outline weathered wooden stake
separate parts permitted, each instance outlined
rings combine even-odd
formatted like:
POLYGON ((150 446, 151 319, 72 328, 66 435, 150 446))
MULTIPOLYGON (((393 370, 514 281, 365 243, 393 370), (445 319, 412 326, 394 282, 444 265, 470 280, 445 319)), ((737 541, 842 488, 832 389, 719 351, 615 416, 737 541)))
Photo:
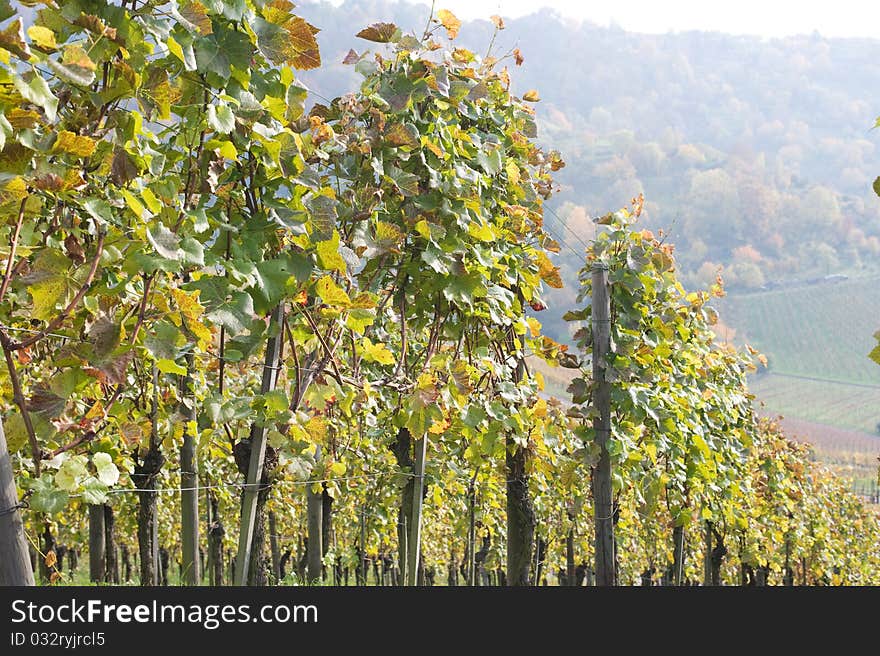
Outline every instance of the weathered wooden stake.
POLYGON ((593 349, 592 355, 593 399, 597 414, 593 421, 595 438, 600 450, 599 460, 593 471, 592 484, 594 501, 596 586, 616 586, 616 561, 614 549, 614 528, 611 466, 607 443, 610 438, 611 426, 610 386, 605 377, 606 358, 610 350, 610 330, 611 314, 608 273, 608 266, 601 263, 594 263, 592 269, 592 311, 593 349))

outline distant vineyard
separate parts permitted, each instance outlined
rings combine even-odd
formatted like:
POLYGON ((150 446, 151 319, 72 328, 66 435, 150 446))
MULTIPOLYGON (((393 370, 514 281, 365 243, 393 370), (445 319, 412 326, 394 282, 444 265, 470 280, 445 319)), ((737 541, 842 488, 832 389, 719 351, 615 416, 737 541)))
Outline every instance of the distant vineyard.
POLYGON ((880 311, 880 279, 872 277, 781 288, 760 293, 731 295, 721 300, 719 307, 725 322, 735 330, 734 342, 747 341, 767 356, 770 373, 792 374, 845 383, 859 383, 880 386, 880 369, 866 357, 876 343, 872 336, 877 329, 876 317, 880 311))

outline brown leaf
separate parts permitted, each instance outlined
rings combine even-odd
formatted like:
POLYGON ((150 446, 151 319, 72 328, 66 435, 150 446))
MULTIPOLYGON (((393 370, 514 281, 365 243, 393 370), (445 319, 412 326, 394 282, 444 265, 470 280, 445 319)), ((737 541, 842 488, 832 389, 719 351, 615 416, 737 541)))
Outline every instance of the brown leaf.
POLYGON ((82 264, 85 260, 85 253, 77 237, 73 234, 69 234, 64 241, 65 251, 68 257, 76 264, 82 264))
POLYGON ((345 57, 342 62, 343 64, 348 65, 355 64, 360 60, 360 56, 356 52, 354 49, 350 49, 345 57))
POLYGON ((357 33, 356 36, 363 39, 375 42, 384 43, 390 42, 398 28, 394 23, 387 23, 379 22, 371 25, 357 33))
POLYGON ((125 149, 120 148, 114 154, 111 166, 111 180, 115 185, 120 187, 124 186, 138 175, 138 167, 125 149))
POLYGON ((117 42, 117 28, 107 27, 98 16, 89 14, 81 14, 78 18, 73 21, 73 24, 82 27, 96 35, 105 37, 113 41, 117 42))
POLYGON ((115 385, 120 385, 126 383, 128 369, 130 364, 134 358, 134 351, 128 351, 116 357, 101 365, 100 370, 103 375, 106 382, 115 385))
POLYGON ((44 560, 46 567, 51 568, 55 566, 57 562, 57 558, 56 554, 54 550, 49 550, 45 556, 44 560))
POLYGON ((20 58, 26 60, 30 59, 31 55, 28 45, 25 41, 23 27, 21 18, 18 18, 11 23, 4 30, 0 31, 0 47, 4 48, 15 54, 20 58))
POLYGON ((34 127, 40 119, 40 115, 37 111, 29 109, 13 108, 8 110, 7 119, 13 128, 25 129, 34 127))
POLYGON ((520 66, 524 63, 524 58, 519 48, 514 48, 513 53, 514 58, 516 66, 520 66))
POLYGON ((489 18, 495 26, 497 30, 501 30, 505 29, 505 25, 502 17, 498 15, 493 15, 489 18))
POLYGON ((121 327, 108 315, 102 313, 89 328, 86 335, 93 348, 93 353, 92 364, 101 362, 119 345, 121 336, 121 327))
POLYGON ((48 173, 35 177, 31 182, 35 187, 41 190, 53 192, 62 191, 65 187, 65 182, 60 176, 54 173, 48 173))
POLYGON ((396 123, 389 126, 384 136, 386 141, 393 146, 401 146, 418 147, 420 143, 418 132, 414 126, 408 126, 401 123, 396 123))
POLYGON ((461 27, 461 22, 451 11, 444 9, 442 9, 437 12, 437 20, 447 31, 449 39, 455 39, 461 27))
POLYGON ((318 30, 300 17, 295 17, 284 26, 288 34, 291 55, 289 59, 291 65, 300 70, 309 70, 319 67, 321 63, 320 53, 315 36, 318 30))
POLYGON ((179 10, 181 15, 188 21, 197 27, 199 34, 203 36, 212 34, 212 23, 205 6, 197 0, 186 0, 183 2, 179 3, 179 10))

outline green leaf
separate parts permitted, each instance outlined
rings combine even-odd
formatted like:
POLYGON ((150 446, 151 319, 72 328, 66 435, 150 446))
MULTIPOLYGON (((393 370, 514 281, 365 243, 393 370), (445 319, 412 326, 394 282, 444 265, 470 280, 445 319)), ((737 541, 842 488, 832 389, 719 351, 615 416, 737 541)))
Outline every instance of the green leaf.
POLYGON ((264 404, 265 410, 269 413, 277 413, 285 411, 289 408, 290 403, 286 394, 283 390, 277 389, 263 394, 264 404))
POLYGON ((877 177, 874 182, 873 185, 873 189, 878 196, 880 196, 880 177, 877 177))
POLYGON ((16 453, 28 443, 28 436, 25 423, 20 413, 14 413, 3 419, 3 428, 7 443, 7 447, 10 454, 16 453))
POLYGON ((207 318, 216 324, 223 326, 233 335, 243 333, 250 325, 253 320, 254 307, 251 295, 241 291, 232 293, 228 300, 208 304, 210 311, 206 313, 207 318))
POLYGON ((207 121, 210 127, 217 132, 225 134, 231 133, 235 128, 235 116, 231 109, 226 103, 215 105, 209 105, 207 109, 207 121))
POLYGON ((29 503, 31 508, 38 511, 51 514, 55 514, 65 509, 69 499, 68 493, 56 487, 54 481, 54 477, 50 474, 44 472, 40 478, 31 483, 30 488, 32 492, 29 503))
POLYGON ((337 216, 336 200, 324 195, 318 195, 307 200, 305 204, 311 215, 312 223, 314 228, 313 239, 330 239, 336 226, 337 216))
POLYGON ((182 255, 184 263, 193 266, 204 266, 204 248, 201 242, 192 237, 185 237, 180 244, 180 252, 182 255))
POLYGON ((192 43, 180 43, 170 35, 166 41, 169 51, 177 57, 184 65, 185 71, 194 71, 197 67, 197 63, 192 43))
POLYGON ((5 148, 7 137, 11 137, 13 133, 13 128, 2 112, 0 112, 0 152, 5 148))
POLYGON ((171 374, 186 375, 187 371, 185 367, 180 365, 174 361, 169 359, 159 359, 157 362, 157 367, 161 372, 171 374))
POLYGON ((29 84, 17 74, 13 74, 13 83, 20 94, 27 100, 43 109, 49 122, 55 122, 58 104, 58 100, 52 93, 48 85, 41 75, 34 73, 29 84))
POLYGON ((312 265, 308 258, 298 253, 288 253, 277 258, 256 263, 256 276, 259 283, 254 290, 254 307, 257 313, 265 314, 281 300, 288 292, 288 283, 294 278, 300 283, 306 281, 311 273, 312 265))
POLYGON ((93 217, 99 224, 106 224, 112 222, 113 216, 111 206, 105 200, 92 198, 87 200, 83 203, 83 207, 89 215, 93 217))
POLYGON ((873 348, 868 357, 876 363, 880 365, 880 344, 879 344, 873 348))
POLYGON ((4 21, 11 16, 15 15, 15 9, 13 9, 9 0, 0 0, 0 22, 4 21))
POLYGON ((73 456, 64 461, 55 476, 55 483, 57 487, 68 492, 74 491, 79 485, 81 481, 87 477, 88 473, 83 456, 73 456))
POLYGON ((502 167, 501 148, 495 148, 490 151, 482 150, 477 154, 477 162, 488 175, 497 175, 501 170, 502 167))
POLYGON ((63 253, 53 250, 44 250, 37 258, 34 264, 33 269, 27 278, 32 282, 26 287, 33 300, 32 316, 36 319, 46 321, 53 319, 57 314, 56 310, 58 305, 66 302, 71 292, 71 279, 67 276, 69 260, 63 253))
POLYGON ((483 283, 480 274, 468 274, 457 276, 450 276, 443 290, 443 293, 447 300, 464 306, 471 307, 475 299, 479 297, 484 297, 487 293, 487 289, 483 283))
POLYGON ((181 259, 180 241, 178 236, 163 224, 159 223, 154 227, 147 227, 146 233, 148 241, 159 255, 168 260, 177 261, 181 259))
POLYGON ((93 462, 97 471, 97 476, 101 483, 108 486, 115 485, 119 478, 120 473, 117 467, 112 461, 110 454, 103 452, 98 452, 93 457, 93 462))
POLYGON ((85 480, 82 486, 82 495, 83 499, 87 504, 96 505, 100 505, 106 503, 108 499, 108 485, 93 476, 85 480))
POLYGON ((251 56, 253 51, 249 39, 245 34, 230 27, 225 27, 209 35, 195 40, 195 54, 198 71, 214 73, 225 81, 230 77, 232 65, 243 71, 249 69, 251 56))

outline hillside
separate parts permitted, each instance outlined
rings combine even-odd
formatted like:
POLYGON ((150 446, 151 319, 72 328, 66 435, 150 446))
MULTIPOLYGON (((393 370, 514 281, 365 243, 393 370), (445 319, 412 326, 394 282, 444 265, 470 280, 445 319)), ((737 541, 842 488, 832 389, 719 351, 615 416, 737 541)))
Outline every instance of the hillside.
POLYGON ((763 404, 766 412, 822 425, 876 435, 880 421, 880 368, 865 356, 873 347, 877 313, 875 308, 880 307, 880 280, 874 277, 787 287, 765 292, 729 295, 718 304, 724 323, 719 332, 720 336, 739 344, 748 343, 766 355, 769 367, 752 377, 751 389, 763 404))

